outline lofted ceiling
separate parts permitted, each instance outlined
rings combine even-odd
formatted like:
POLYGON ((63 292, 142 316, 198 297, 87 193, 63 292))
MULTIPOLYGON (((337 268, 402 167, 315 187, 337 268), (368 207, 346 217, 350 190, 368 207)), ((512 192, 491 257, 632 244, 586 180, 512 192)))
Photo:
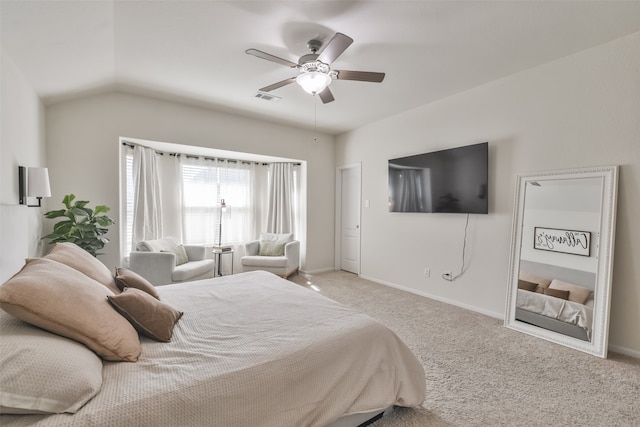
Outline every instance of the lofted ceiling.
POLYGON ((94 0, 0 1, 1 47, 46 105, 90 94, 115 91, 146 95, 277 122, 337 134, 571 54, 640 31, 640 1, 277 1, 164 1, 94 0), (270 92, 282 98, 278 103, 256 98, 257 89, 296 75, 295 70, 245 54, 245 50, 252 47, 295 62, 308 51, 306 44, 312 38, 328 41, 337 31, 352 37, 355 41, 332 65, 338 69, 386 72, 383 83, 334 80, 330 86, 336 101, 324 104, 294 84, 270 92))

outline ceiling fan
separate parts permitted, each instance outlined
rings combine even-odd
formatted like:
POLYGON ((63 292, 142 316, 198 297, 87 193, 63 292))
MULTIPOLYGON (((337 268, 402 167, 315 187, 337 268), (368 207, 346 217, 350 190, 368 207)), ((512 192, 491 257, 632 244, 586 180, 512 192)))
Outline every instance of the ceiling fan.
POLYGON ((328 86, 334 80, 349 80, 379 83, 383 81, 386 73, 360 71, 332 70, 330 65, 353 43, 353 39, 341 33, 336 33, 321 51, 322 41, 315 39, 310 40, 307 45, 311 52, 299 58, 298 63, 293 62, 256 49, 246 49, 246 53, 260 58, 281 64, 299 71, 298 75, 259 89, 263 92, 269 92, 292 83, 296 82, 307 92, 313 95, 318 94, 323 103, 328 103, 334 101, 334 97, 328 86))

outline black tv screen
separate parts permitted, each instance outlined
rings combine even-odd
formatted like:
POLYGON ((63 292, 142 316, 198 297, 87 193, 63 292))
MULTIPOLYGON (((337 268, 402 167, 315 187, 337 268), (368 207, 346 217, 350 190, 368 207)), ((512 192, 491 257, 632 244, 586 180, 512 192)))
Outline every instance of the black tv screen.
POLYGON ((393 159, 388 161, 389 201, 389 212, 460 213, 488 214, 488 142, 393 159))

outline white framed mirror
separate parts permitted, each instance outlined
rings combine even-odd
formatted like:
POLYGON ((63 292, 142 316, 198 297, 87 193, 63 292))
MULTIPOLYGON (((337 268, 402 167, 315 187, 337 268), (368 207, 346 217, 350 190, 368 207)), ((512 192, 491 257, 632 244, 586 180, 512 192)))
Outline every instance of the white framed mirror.
POLYGON ((604 358, 607 357, 609 316, 613 260, 617 195, 617 165, 535 173, 517 174, 513 223, 511 256, 505 326, 531 335, 604 358))

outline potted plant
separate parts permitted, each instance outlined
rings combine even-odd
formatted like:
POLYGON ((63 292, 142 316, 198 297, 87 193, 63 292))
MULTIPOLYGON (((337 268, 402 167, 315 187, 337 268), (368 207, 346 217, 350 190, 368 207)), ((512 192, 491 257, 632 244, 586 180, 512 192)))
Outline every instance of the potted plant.
POLYGON ((107 227, 116 222, 104 213, 111 211, 109 207, 101 205, 91 209, 87 207, 88 201, 75 201, 75 195, 70 194, 65 196, 62 202, 66 208, 64 209, 49 211, 44 214, 46 218, 51 219, 60 218, 64 217, 64 220, 58 222, 54 225, 53 232, 43 237, 42 239, 50 239, 49 243, 68 242, 74 243, 88 252, 95 257, 101 254, 97 252, 102 249, 109 239, 104 236, 108 231, 107 227))

